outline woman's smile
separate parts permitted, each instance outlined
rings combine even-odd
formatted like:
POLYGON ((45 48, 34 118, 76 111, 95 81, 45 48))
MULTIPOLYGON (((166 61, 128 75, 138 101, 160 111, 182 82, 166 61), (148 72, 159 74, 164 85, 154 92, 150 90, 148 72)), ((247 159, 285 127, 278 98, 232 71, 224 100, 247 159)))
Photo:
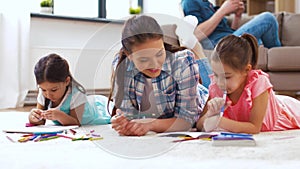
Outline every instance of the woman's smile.
POLYGON ((146 69, 152 73, 155 73, 161 70, 159 69, 146 69))

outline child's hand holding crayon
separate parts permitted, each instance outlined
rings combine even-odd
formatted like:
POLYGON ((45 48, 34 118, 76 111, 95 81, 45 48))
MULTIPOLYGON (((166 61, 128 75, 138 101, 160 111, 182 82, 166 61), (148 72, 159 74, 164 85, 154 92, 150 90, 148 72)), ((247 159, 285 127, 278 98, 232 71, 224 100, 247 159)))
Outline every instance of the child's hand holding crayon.
POLYGON ((32 109, 29 116, 30 119, 28 119, 32 122, 38 122, 42 120, 43 120, 43 110, 37 109, 32 109))

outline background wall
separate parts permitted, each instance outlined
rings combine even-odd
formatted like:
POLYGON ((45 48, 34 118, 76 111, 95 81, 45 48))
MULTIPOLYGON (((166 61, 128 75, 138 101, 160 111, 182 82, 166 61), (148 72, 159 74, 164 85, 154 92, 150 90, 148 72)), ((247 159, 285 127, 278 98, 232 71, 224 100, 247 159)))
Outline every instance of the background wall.
MULTIPOLYGON (((36 88, 35 80, 33 74, 33 68, 38 59, 47 54, 54 52, 59 54, 66 58, 69 61, 72 73, 76 78, 80 82, 88 89, 101 88, 108 88, 110 85, 111 63, 114 56, 118 51, 120 47, 120 40, 122 25, 121 23, 112 23, 108 24, 103 22, 92 22, 73 20, 52 19, 32 17, 31 20, 31 31, 30 35, 31 43, 29 63, 29 70, 25 70, 24 73, 28 73, 30 78, 29 83, 30 90, 35 90, 36 88)), ((178 10, 174 10, 173 14, 179 16, 166 16, 160 17, 159 24, 176 23, 180 17, 178 10)), ((153 2, 149 3, 150 1, 145 0, 145 5, 146 7, 145 12, 149 12, 151 8, 154 9, 153 2)), ((296 0, 296 9, 297 13, 300 13, 300 0, 296 0)), ((177 9, 177 5, 181 0, 176 0, 177 2, 173 4, 172 8, 177 9)), ((157 9, 159 12, 165 5, 160 5, 157 9)))
MULTIPOLYGON (((29 79, 30 83, 30 90, 36 90, 36 86, 33 72, 35 63, 43 56, 52 52, 59 54, 68 60, 70 65, 73 76, 86 88, 89 89, 109 88, 112 69, 111 64, 114 57, 118 52, 121 47, 121 31, 124 23, 112 23, 72 20, 32 17, 31 20, 31 30, 30 34, 31 44, 29 65, 30 69, 27 73, 29 73, 31 78, 29 79)), ((179 18, 161 14, 147 14, 154 17, 161 25, 165 24, 183 22, 179 18)))
POLYGON ((296 13, 300 13, 300 0, 296 0, 296 5, 295 9, 296 13))
POLYGON ((123 24, 109 24, 98 22, 75 21, 69 20, 52 19, 42 18, 32 18, 31 20, 31 31, 30 36, 31 42, 30 59, 30 63, 29 67, 31 68, 28 73, 31 74, 30 85, 30 90, 35 90, 36 86, 33 72, 35 63, 43 56, 50 53, 56 53, 67 59, 69 62, 73 76, 88 89, 101 88, 108 88, 110 84, 111 64, 113 57, 119 49, 120 33, 123 24), (110 52, 108 53, 108 48, 110 52))

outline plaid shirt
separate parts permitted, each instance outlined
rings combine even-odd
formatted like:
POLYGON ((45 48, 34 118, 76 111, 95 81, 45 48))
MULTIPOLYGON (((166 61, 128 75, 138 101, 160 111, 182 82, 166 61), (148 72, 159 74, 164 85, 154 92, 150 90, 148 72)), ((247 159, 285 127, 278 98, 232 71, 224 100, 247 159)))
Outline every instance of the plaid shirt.
MULTIPOLYGON (((150 114, 145 114, 140 111, 140 107, 145 84, 145 76, 135 66, 132 61, 125 59, 127 69, 124 73, 124 97, 120 108, 128 118, 169 118, 176 117, 184 119, 191 124, 195 123, 202 111, 208 97, 208 90, 199 83, 199 76, 198 67, 193 58, 193 53, 188 50, 183 50, 170 55, 168 52, 164 65, 163 63, 161 74, 157 77, 152 79, 153 90, 158 112, 154 112, 150 114)), ((116 57, 112 66, 116 67, 119 57, 116 57)), ((113 96, 117 98, 121 96, 113 96)))

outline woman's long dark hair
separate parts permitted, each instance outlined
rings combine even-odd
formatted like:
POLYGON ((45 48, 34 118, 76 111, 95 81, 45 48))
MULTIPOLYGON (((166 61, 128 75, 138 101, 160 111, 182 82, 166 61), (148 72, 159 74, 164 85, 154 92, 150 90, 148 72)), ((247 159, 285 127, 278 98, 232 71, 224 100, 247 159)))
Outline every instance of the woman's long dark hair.
MULTIPOLYGON (((116 108, 120 108, 123 99, 124 93, 124 77, 126 69, 126 64, 125 59, 127 58, 127 54, 132 54, 132 47, 139 44, 144 43, 149 40, 156 39, 163 39, 163 32, 160 26, 155 19, 149 16, 143 15, 134 16, 126 21, 123 28, 122 35, 122 47, 120 50, 118 55, 119 59, 115 70, 112 75, 111 82, 112 85, 109 97, 109 101, 111 101, 113 92, 115 89, 115 83, 117 84, 116 95, 114 102, 115 106, 111 116, 114 116, 116 108)), ((176 47, 170 44, 164 43, 165 50, 172 53, 185 49, 186 48, 180 47, 176 47)), ((109 108, 109 102, 107 108, 109 108)))
MULTIPOLYGON (((69 65, 67 61, 58 55, 53 53, 48 55, 41 58, 36 64, 34 68, 34 74, 36 79, 36 83, 39 84, 46 82, 54 83, 61 82, 65 82, 67 77, 70 77, 70 82, 69 86, 70 86, 72 90, 72 86, 78 87, 76 88, 83 93, 86 93, 84 87, 73 78, 69 70, 69 65)), ((46 98, 45 97, 45 102, 44 109, 47 109, 50 100, 46 98)))

